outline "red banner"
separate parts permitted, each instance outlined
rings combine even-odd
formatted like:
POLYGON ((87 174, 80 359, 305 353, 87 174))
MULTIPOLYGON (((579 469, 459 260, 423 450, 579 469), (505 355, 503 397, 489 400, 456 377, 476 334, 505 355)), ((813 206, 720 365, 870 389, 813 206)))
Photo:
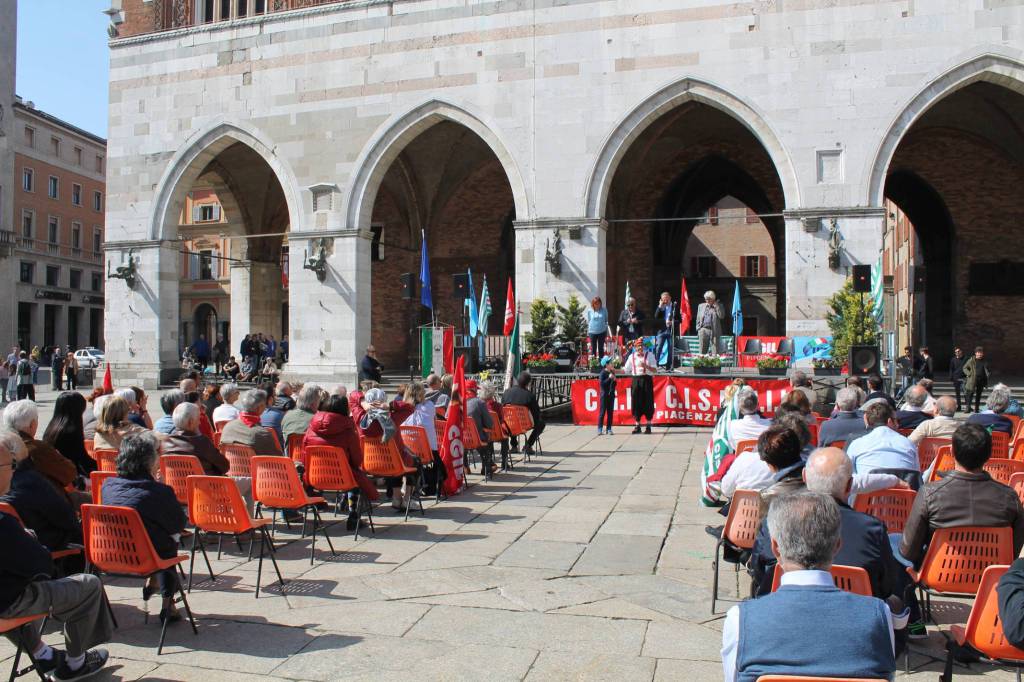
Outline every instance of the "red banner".
POLYGON ((779 344, 785 337, 763 336, 740 336, 737 340, 737 352, 739 353, 737 361, 739 367, 750 368, 756 367, 757 360, 767 355, 773 355, 777 352, 779 344), (762 349, 762 353, 757 355, 742 355, 748 341, 753 339, 760 340, 762 349))
MULTIPOLYGON (((713 426, 725 389, 732 382, 731 378, 716 379, 661 375, 653 377, 655 410, 653 423, 663 425, 696 425, 713 426)), ((576 425, 597 425, 600 402, 599 383, 597 379, 584 379, 573 382, 571 390, 573 420, 576 425)), ((762 410, 767 414, 772 414, 791 388, 787 379, 772 380, 749 380, 748 384, 758 393, 762 410)), ((631 409, 631 376, 623 376, 616 382, 615 425, 634 425, 631 409)))

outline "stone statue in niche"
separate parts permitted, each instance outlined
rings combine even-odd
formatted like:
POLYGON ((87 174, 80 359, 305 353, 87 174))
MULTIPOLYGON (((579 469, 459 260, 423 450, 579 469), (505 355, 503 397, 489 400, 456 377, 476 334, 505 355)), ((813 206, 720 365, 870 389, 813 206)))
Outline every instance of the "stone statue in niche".
POLYGON ((837 218, 831 218, 829 230, 829 248, 828 261, 830 269, 837 270, 840 266, 842 236, 839 230, 837 218))

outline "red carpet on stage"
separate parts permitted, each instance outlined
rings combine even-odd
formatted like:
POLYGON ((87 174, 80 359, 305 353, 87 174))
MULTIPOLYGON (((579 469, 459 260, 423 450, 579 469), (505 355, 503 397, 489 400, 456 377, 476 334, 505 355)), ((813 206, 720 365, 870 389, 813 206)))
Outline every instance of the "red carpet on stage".
MULTIPOLYGON (((694 425, 713 426, 724 391, 732 381, 732 377, 719 379, 690 376, 676 376, 661 375, 653 377, 655 412, 653 423, 657 425, 694 425)), ((571 388, 571 397, 573 420, 576 425, 596 425, 598 420, 600 399, 598 379, 575 380, 571 388)), ((772 414, 791 388, 788 379, 748 379, 747 383, 758 393, 762 410, 767 414, 772 414)), ((633 425, 634 421, 631 413, 630 376, 618 378, 616 386, 616 400, 614 418, 614 425, 633 425)))

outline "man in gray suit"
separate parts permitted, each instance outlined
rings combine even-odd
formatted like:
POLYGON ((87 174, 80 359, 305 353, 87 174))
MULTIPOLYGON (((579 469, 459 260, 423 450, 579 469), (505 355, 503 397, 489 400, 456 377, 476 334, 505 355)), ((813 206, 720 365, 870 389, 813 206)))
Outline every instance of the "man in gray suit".
POLYGON ((696 324, 701 354, 707 354, 713 351, 718 354, 717 341, 721 334, 721 322, 725 317, 724 309, 721 304, 717 302, 715 292, 710 290, 704 293, 704 302, 698 306, 696 324))

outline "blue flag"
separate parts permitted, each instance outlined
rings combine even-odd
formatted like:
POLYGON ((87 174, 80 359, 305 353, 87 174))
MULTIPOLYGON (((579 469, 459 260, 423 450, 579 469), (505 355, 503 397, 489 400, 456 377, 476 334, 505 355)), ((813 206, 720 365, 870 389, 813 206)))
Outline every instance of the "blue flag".
POLYGON ((465 305, 469 307, 469 318, 470 338, 475 338, 478 333, 478 317, 477 304, 473 282, 471 268, 467 270, 469 283, 468 298, 465 299, 465 305))
POLYGON ((732 317, 733 321, 732 328, 733 335, 738 337, 742 335, 743 325, 743 316, 741 307, 740 290, 738 279, 736 282, 732 310, 732 317))
POLYGON ((426 307, 433 309, 429 261, 427 253, 427 242, 425 237, 425 233, 421 229, 421 238, 422 242, 421 255, 421 266, 419 279, 421 284, 421 304, 426 307))

